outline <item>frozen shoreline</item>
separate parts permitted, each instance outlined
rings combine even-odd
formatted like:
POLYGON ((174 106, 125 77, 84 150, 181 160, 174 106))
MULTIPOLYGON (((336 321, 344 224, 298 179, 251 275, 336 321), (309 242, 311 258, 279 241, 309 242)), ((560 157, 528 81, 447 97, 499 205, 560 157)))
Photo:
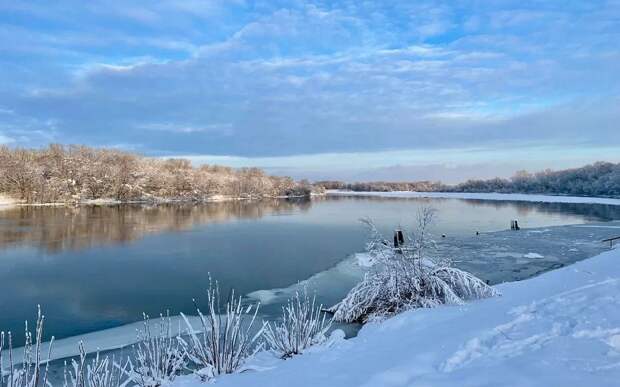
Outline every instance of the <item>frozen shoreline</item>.
POLYGON ((326 194, 333 196, 354 196, 375 197, 398 198, 434 198, 457 199, 483 200, 506 201, 540 202, 545 203, 571 203, 594 204, 620 205, 620 199, 595 197, 559 196, 535 194, 514 194, 492 193, 468 193, 446 192, 421 192, 403 191, 381 192, 361 192, 334 190, 328 190, 326 194))
MULTIPOLYGON (((249 363, 261 372, 248 372, 220 377, 215 384, 222 386, 290 386, 293 380, 297 387, 312 386, 479 386, 483 385, 508 386, 588 385, 613 386, 620 379, 620 249, 615 249, 566 267, 545 273, 532 279, 497 285, 503 296, 471 303, 465 305, 413 310, 379 323, 372 323, 363 327, 357 337, 349 340, 336 340, 327 348, 315 348, 304 354, 284 361, 263 353, 249 363)), ((203 385, 191 376, 183 376, 172 384, 176 387, 198 387, 203 385)))

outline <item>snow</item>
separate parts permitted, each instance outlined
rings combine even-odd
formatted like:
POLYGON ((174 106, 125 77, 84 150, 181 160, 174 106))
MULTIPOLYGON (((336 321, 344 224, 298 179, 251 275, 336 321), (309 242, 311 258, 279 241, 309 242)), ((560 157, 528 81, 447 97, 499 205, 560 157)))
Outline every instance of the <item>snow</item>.
POLYGON ((328 190, 326 195, 357 196, 372 196, 402 198, 437 198, 462 199, 509 201, 542 202, 547 203, 578 203, 597 204, 620 205, 620 199, 611 198, 591 197, 560 196, 533 194, 513 194, 491 193, 430 192, 418 192, 404 191, 382 192, 361 192, 334 190, 328 190))
POLYGON ((97 199, 90 199, 84 200, 80 202, 81 204, 90 205, 114 205, 122 203, 122 201, 116 199, 110 198, 99 198, 97 199))
POLYGON ((598 228, 615 229, 620 229, 620 226, 610 225, 580 225, 576 227, 585 228, 598 228))
POLYGON ((540 254, 531 252, 530 252, 526 254, 524 254, 525 259, 526 258, 533 258, 531 259, 540 258, 544 258, 544 256, 540 254))
MULTIPOLYGON (((221 377, 215 383, 220 386, 313 386, 548 386, 571 385, 616 386, 620 377, 620 250, 616 249, 531 279, 498 285, 503 296, 474 302, 461 306, 444 306, 433 309, 419 309, 406 312, 384 321, 366 324, 355 338, 343 341, 341 332, 326 345, 287 360, 279 360, 265 351, 249 361, 248 369, 255 370, 221 377)), ((192 375, 176 379, 173 387, 199 387, 200 383, 192 375)))
POLYGON ((354 255, 357 260, 357 264, 361 267, 370 267, 374 266, 376 262, 375 260, 370 254, 366 253, 358 253, 354 255))
POLYGON ((0 210, 4 209, 8 209, 14 207, 18 202, 18 201, 8 197, 0 194, 0 210))

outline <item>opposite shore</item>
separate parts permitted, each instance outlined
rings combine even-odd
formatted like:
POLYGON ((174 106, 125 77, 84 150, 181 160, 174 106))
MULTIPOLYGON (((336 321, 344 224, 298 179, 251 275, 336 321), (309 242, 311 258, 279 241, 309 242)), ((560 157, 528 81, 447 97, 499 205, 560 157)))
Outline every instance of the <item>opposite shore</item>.
POLYGON ((311 193, 307 195, 291 195, 269 196, 261 196, 257 197, 245 196, 239 197, 223 195, 215 195, 202 199, 189 199, 183 198, 179 199, 169 198, 159 198, 132 200, 102 199, 91 199, 72 202, 29 203, 8 197, 0 194, 0 211, 20 207, 60 207, 64 206, 99 205, 103 206, 108 205, 133 204, 172 204, 177 203, 182 204, 193 203, 197 204, 204 203, 214 203, 240 201, 250 201, 270 199, 308 199, 315 196, 324 196, 326 193, 311 193))
POLYGON ((395 198, 432 198, 478 200, 509 201, 537 202, 542 203, 572 203, 614 205, 620 205, 620 198, 576 196, 540 194, 506 193, 447 192, 389 191, 391 192, 333 190, 327 190, 320 192, 311 192, 307 194, 299 195, 255 196, 244 196, 238 197, 226 195, 214 195, 203 199, 173 198, 154 198, 137 200, 93 199, 70 202, 28 203, 0 194, 0 210, 12 208, 19 206, 59 206, 92 205, 146 204, 198 203, 210 203, 270 199, 310 199, 314 197, 331 196, 353 196, 395 198))

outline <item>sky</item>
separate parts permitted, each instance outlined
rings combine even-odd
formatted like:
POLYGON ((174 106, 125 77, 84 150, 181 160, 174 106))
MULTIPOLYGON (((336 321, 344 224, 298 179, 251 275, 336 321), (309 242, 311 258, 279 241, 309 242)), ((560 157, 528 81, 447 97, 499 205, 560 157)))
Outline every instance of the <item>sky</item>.
POLYGON ((56 143, 112 147, 157 157, 189 157, 193 162, 262 167, 272 173, 312 179, 377 180, 441 180, 455 182, 475 177, 511 176, 516 170, 574 167, 599 160, 620 162, 620 0, 596 1, 423 1, 304 1, 199 0, 177 1, 32 1, 0 0, 0 144, 16 147, 40 147, 56 143))

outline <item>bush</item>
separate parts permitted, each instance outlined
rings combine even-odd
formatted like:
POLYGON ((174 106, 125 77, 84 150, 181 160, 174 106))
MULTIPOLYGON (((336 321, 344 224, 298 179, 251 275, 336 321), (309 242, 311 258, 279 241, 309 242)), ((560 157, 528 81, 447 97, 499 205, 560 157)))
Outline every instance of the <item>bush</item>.
POLYGON ((470 273, 453 267, 451 260, 436 260, 426 253, 435 244, 427 231, 434 218, 434 210, 425 207, 418 216, 418 231, 410 236, 407 243, 401 246, 392 248, 389 242, 382 237, 372 222, 368 220, 363 221, 371 228, 371 238, 367 245, 367 250, 372 259, 376 262, 374 271, 366 275, 362 281, 351 290, 343 300, 329 310, 334 313, 334 320, 341 322, 366 322, 373 319, 386 317, 408 309, 433 307, 444 304, 461 304, 467 300, 484 298, 498 295, 497 291, 470 273))
POLYGON ((128 383, 130 379, 125 378, 127 363, 123 368, 114 362, 114 358, 103 357, 97 352, 94 358, 88 364, 86 360, 86 354, 83 343, 80 341, 79 348, 80 355, 78 361, 72 359, 72 370, 68 369, 66 361, 65 363, 64 378, 64 387, 125 387, 128 383))
POLYGON ((41 312, 40 305, 38 308, 34 340, 27 323, 25 325, 25 344, 23 350, 23 357, 20 364, 15 364, 13 355, 12 338, 11 331, 6 334, 0 331, 0 387, 8 386, 13 387, 46 387, 48 383, 49 360, 51 356, 51 352, 53 345, 54 337, 52 337, 49 346, 47 359, 43 362, 41 359, 43 337, 44 317, 41 312), (8 345, 8 374, 4 374, 4 362, 2 355, 5 344, 5 340, 8 345))
POLYGON ((140 340, 135 347, 135 355, 136 367, 130 361, 130 379, 141 387, 158 387, 173 381, 176 376, 180 374, 187 364, 187 356, 181 344, 183 342, 179 336, 172 336, 171 321, 169 315, 160 317, 159 332, 153 334, 148 316, 144 315, 144 321, 143 330, 139 332, 138 336, 140 340))
POLYGON ((203 333, 199 334, 194 329, 186 316, 182 314, 189 331, 189 340, 184 346, 189 358, 198 368, 197 374, 204 379, 209 379, 221 374, 228 374, 239 370, 246 358, 260 349, 254 345, 262 333, 262 328, 252 336, 252 330, 258 311, 258 305, 244 308, 241 302, 241 297, 235 298, 234 290, 224 308, 221 307, 219 287, 216 282, 215 286, 210 285, 207 294, 208 312, 206 316, 196 307, 203 333), (252 312, 254 310, 248 323, 244 323, 244 317, 252 312))
POLYGON ((327 339, 325 335, 331 326, 331 320, 326 320, 325 314, 321 312, 322 305, 316 306, 315 302, 316 298, 314 295, 311 301, 305 290, 302 297, 298 292, 282 309, 283 314, 281 321, 267 324, 264 333, 264 337, 269 347, 273 350, 279 353, 282 358, 287 358, 297 354, 301 354, 303 350, 313 345, 324 342, 327 339))

